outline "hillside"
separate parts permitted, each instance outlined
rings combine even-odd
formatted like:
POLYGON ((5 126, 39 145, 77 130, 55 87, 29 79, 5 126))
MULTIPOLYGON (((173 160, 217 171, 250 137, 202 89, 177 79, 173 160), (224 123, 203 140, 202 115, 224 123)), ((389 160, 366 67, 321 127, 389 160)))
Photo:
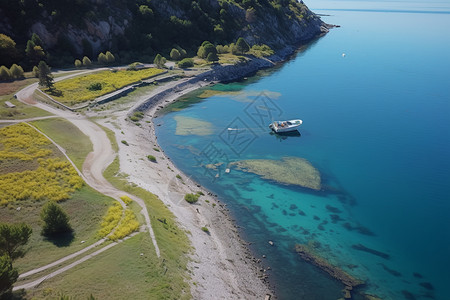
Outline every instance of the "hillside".
POLYGON ((102 51, 110 50, 124 62, 135 60, 147 61, 158 52, 167 53, 174 45, 193 52, 205 39, 217 44, 224 44, 235 42, 238 37, 243 37, 251 44, 266 44, 277 50, 287 45, 296 45, 300 42, 311 38, 327 30, 325 24, 301 2, 294 0, 203 0, 192 1, 178 0, 127 0, 123 1, 113 0, 42 1, 1 0, 0 5, 0 32, 12 38, 16 44, 16 53, 5 55, 0 52, 0 65, 9 65, 14 62, 19 63, 25 60, 24 54, 27 43, 33 33, 38 34, 42 41, 42 47, 48 54, 48 60, 51 65, 72 64, 75 58, 86 56, 94 58, 102 51))

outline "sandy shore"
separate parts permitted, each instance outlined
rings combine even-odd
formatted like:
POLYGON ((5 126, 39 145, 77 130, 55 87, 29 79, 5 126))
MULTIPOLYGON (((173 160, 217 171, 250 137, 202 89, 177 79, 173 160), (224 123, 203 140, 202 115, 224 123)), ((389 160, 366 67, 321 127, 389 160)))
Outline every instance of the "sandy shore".
POLYGON ((182 79, 165 83, 146 95, 133 100, 134 106, 120 111, 115 110, 88 113, 88 115, 101 117, 98 122, 114 131, 119 147, 120 171, 129 175, 128 180, 157 195, 169 208, 174 214, 180 226, 189 232, 188 236, 194 249, 192 260, 188 266, 191 272, 191 290, 194 299, 264 299, 267 293, 273 295, 264 279, 265 275, 258 262, 258 258, 254 258, 246 246, 246 242, 239 237, 239 232, 229 214, 225 204, 221 203, 217 198, 208 191, 198 185, 181 172, 162 151, 156 151, 152 148, 160 148, 155 134, 153 117, 160 108, 173 102, 181 96, 198 88, 213 83, 204 79, 205 73, 196 76, 200 80, 182 79), (127 120, 127 115, 137 108, 141 108, 145 105, 145 116, 139 127, 127 120), (183 198, 186 193, 191 193, 201 191, 205 194, 195 205, 188 204, 183 198), (146 159, 147 155, 152 155, 156 157, 158 163, 152 163, 146 159), (201 229, 204 225, 209 229, 210 234, 205 233, 201 229), (122 145, 121 140, 126 140, 130 146, 122 145), (182 180, 175 178, 180 173, 182 180), (148 101, 156 97, 158 101, 148 101), (209 199, 210 203, 204 202, 209 199))

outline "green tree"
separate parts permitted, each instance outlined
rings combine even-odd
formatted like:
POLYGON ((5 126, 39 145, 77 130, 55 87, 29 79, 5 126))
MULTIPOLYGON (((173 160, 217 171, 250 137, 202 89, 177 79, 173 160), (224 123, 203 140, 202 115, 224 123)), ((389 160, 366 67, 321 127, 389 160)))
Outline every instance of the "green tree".
POLYGON ((32 73, 34 77, 39 78, 39 68, 36 66, 34 66, 32 70, 32 73))
POLYGON ((216 52, 210 52, 207 57, 207 59, 206 57, 207 61, 212 62, 218 61, 219 60, 218 56, 216 52))
POLYGON ((76 68, 80 68, 82 66, 82 62, 78 59, 76 59, 74 63, 74 64, 76 68))
POLYGON ((22 67, 16 64, 13 64, 10 69, 11 77, 15 79, 23 78, 24 74, 24 71, 22 67))
POLYGON ((53 77, 51 73, 50 67, 43 61, 40 61, 38 66, 39 74, 38 79, 39 77, 39 85, 43 87, 46 87, 51 90, 53 89, 54 82, 53 81, 53 77))
POLYGON ((17 59, 18 53, 15 41, 8 36, 4 34, 0 34, 0 65, 10 65, 17 59))
POLYGON ((32 39, 28 40, 27 45, 25 51, 27 57, 31 64, 35 64, 40 61, 44 59, 46 55, 44 50, 43 48, 43 44, 40 38, 37 34, 33 33, 31 38, 32 39))
POLYGON ((91 66, 92 63, 90 59, 86 56, 84 56, 82 60, 84 66, 87 67, 91 66))
POLYGON ((12 286, 16 281, 18 277, 18 272, 12 265, 12 259, 6 254, 0 256, 0 296, 10 291, 12 287, 12 286))
POLYGON ((99 53, 97 61, 99 62, 97 63, 104 64, 102 65, 107 64, 107 60, 106 55, 102 52, 100 53, 99 53))
POLYGON ((106 62, 109 64, 111 64, 115 62, 115 58, 113 54, 109 51, 107 51, 105 55, 106 57, 106 62))
POLYGON ((11 78, 11 74, 8 68, 3 65, 0 68, 0 80, 10 80, 11 78))
POLYGON ((68 216, 59 205, 52 201, 48 201, 43 207, 41 213, 41 218, 44 223, 42 231, 42 235, 49 237, 50 236, 55 236, 66 233, 69 233, 73 231, 69 222, 69 218, 68 216))
POLYGON ((185 58, 178 62, 178 67, 182 68, 186 68, 193 67, 194 65, 193 59, 191 58, 185 58))
POLYGON ((204 41, 197 51, 197 55, 201 58, 207 58, 210 53, 217 55, 217 50, 215 46, 209 42, 208 41, 204 41))
POLYGON ((23 223, 21 224, 12 224, 0 223, 0 255, 6 254, 12 259, 19 257, 21 253, 20 247, 27 243, 31 235, 32 231, 31 227, 23 223))
POLYGON ((249 51, 250 49, 250 47, 248 43, 241 37, 237 40, 235 47, 237 51, 239 54, 243 54, 249 51))
POLYGON ((173 48, 170 53, 170 58, 173 60, 179 60, 181 58, 181 54, 180 54, 179 50, 178 50, 174 48, 173 48))
POLYGON ((166 62, 166 59, 162 56, 159 54, 157 54, 154 60, 154 64, 159 68, 163 68, 166 62))

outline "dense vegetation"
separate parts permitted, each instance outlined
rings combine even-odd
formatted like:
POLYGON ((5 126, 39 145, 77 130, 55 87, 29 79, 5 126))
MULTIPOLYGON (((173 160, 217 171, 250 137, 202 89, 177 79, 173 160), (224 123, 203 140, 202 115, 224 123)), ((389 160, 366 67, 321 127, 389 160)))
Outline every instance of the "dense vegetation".
MULTIPOLYGON (((167 57, 182 58, 184 49, 193 54, 205 39, 214 44, 227 44, 236 41, 239 36, 250 36, 257 26, 272 26, 263 20, 274 21, 288 33, 293 20, 309 19, 311 13, 301 1, 291 0, 199 0, 192 1, 174 0, 163 1, 157 0, 128 0, 124 1, 112 0, 97 1, 89 0, 65 1, 44 1, 0 0, 0 33, 4 34, 0 39, 0 64, 10 68, 14 62, 29 70, 44 58, 51 66, 73 65, 77 58, 77 66, 84 64, 84 57, 102 63, 118 61, 124 63, 134 60, 151 61, 158 52, 167 57), (95 33, 105 28, 107 33, 95 33), (31 33, 38 32, 41 36, 31 33)), ((276 48, 275 36, 268 31, 264 37, 259 36, 259 43, 264 43, 276 48)))

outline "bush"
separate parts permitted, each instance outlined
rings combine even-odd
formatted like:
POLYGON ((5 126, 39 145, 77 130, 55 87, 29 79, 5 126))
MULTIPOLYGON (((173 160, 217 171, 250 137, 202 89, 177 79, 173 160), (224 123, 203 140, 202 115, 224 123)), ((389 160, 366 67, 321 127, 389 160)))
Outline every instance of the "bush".
POLYGON ((16 64, 13 64, 10 69, 10 73, 12 78, 16 79, 23 78, 24 76, 24 71, 22 67, 16 64))
POLYGON ((109 51, 107 51, 105 55, 106 59, 106 63, 111 64, 115 62, 115 56, 109 51))
POLYGON ((39 70, 37 66, 34 66, 32 70, 32 73, 34 77, 38 78, 39 76, 39 70))
POLYGON ((201 196, 197 194, 192 194, 188 193, 190 194, 186 194, 184 198, 188 203, 192 204, 197 202, 199 197, 201 196))
POLYGON ((176 49, 175 48, 171 50, 170 54, 170 58, 173 60, 178 60, 182 57, 181 56, 180 52, 176 49))
POLYGON ((44 206, 41 212, 41 218, 44 223, 42 231, 42 235, 47 236, 53 236, 72 232, 72 229, 69 223, 69 218, 68 216, 59 205, 52 201, 48 201, 44 206))
POLYGON ((157 54, 154 60, 154 64, 159 68, 163 68, 166 62, 166 59, 162 56, 159 54, 157 54))
POLYGON ((129 146, 128 142, 126 140, 122 140, 121 143, 127 146, 129 146))
POLYGON ((120 198, 126 205, 130 205, 128 204, 132 203, 133 200, 128 196, 126 195, 122 195, 124 196, 120 196, 120 198))
POLYGON ((159 152, 160 152, 160 149, 155 147, 154 146, 153 150, 159 152))
POLYGON ((217 55, 217 53, 211 53, 213 52, 209 53, 206 59, 207 61, 212 62, 218 61, 219 59, 217 55))
POLYGON ((91 83, 87 88, 88 90, 93 91, 97 91, 102 89, 102 84, 98 82, 93 82, 95 83, 91 83))
POLYGON ((82 67, 82 62, 78 59, 76 59, 74 63, 75 67, 78 68, 82 67))
POLYGON ((182 59, 179 63, 178 61, 178 67, 183 68, 187 68, 192 67, 194 66, 194 62, 192 58, 186 58, 182 59))
POLYGON ((4 66, 1 66, 0 69, 0 80, 10 80, 11 78, 11 74, 8 68, 4 66))
POLYGON ((209 234, 209 229, 205 226, 201 228, 202 232, 203 230, 204 232, 209 234))
POLYGON ((202 43, 197 52, 197 56, 198 56, 201 58, 207 58, 210 53, 213 53, 217 55, 217 51, 215 46, 209 42, 207 41, 206 41, 202 43))
POLYGON ((148 155, 147 157, 149 161, 154 162, 156 162, 156 160, 155 156, 151 155, 148 155))
POLYGON ((106 55, 102 52, 100 53, 99 54, 97 59, 99 61, 97 62, 103 65, 108 63, 106 55))
POLYGON ((91 66, 92 63, 90 59, 86 56, 84 56, 82 60, 83 64, 83 66, 87 67, 91 66))

